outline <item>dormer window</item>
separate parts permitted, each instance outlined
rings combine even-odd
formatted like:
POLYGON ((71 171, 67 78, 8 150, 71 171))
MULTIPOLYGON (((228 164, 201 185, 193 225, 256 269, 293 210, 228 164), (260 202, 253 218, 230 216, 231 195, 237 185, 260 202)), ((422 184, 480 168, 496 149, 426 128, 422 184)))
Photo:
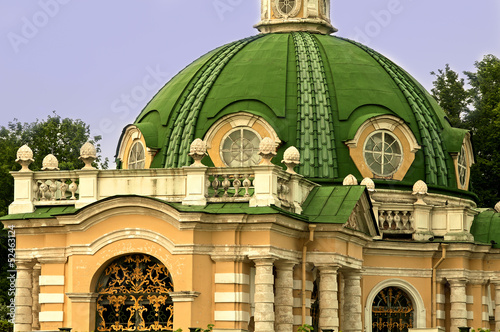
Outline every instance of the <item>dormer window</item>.
POLYGON ((370 170, 376 175, 382 177, 387 177, 393 174, 398 170, 402 163, 403 155, 401 144, 396 136, 387 131, 377 131, 373 133, 366 139, 364 147, 364 155, 365 161, 370 170))
POLYGON ((277 148, 281 142, 272 126, 261 117, 242 111, 237 113, 224 116, 211 126, 204 138, 207 145, 207 152, 215 167, 245 167, 257 165, 260 162, 261 158, 258 154, 261 140, 266 137, 271 138, 275 143, 277 148))
POLYGON ((145 150, 143 145, 141 141, 136 141, 132 146, 129 156, 128 161, 128 169, 144 169, 145 167, 145 150))
POLYGON ((466 134, 462 144, 461 149, 459 153, 452 154, 454 159, 456 174, 457 184, 458 188, 464 190, 468 190, 470 177, 470 168, 474 162, 473 156, 472 145, 470 141, 470 134, 466 134))

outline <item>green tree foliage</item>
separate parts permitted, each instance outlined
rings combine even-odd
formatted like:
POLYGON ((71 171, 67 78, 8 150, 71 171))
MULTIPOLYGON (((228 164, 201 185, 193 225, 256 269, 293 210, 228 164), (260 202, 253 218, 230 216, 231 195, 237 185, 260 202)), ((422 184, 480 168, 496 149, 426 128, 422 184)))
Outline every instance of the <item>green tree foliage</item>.
POLYGON ((468 112, 469 94, 464 87, 465 83, 463 78, 459 78, 459 74, 451 69, 447 63, 444 70, 439 69, 437 75, 434 71, 430 74, 436 76, 436 79, 433 83, 434 87, 431 91, 434 98, 435 98, 446 113, 452 126, 457 127, 463 127, 464 125, 462 119, 468 112))
POLYGON ((475 63, 475 72, 464 72, 470 88, 464 89, 464 80, 446 64, 445 70, 440 70, 436 73, 430 73, 436 76, 432 93, 446 113, 454 126, 469 129, 472 135, 472 140, 475 156, 475 162, 471 170, 471 188, 479 197, 479 207, 493 207, 500 199, 500 60, 493 55, 486 55, 482 60, 475 63))
MULTIPOLYGON (((108 159, 103 160, 100 156, 101 149, 98 143, 101 139, 100 135, 91 137, 89 126, 82 121, 66 118, 62 118, 54 112, 45 119, 29 123, 21 123, 16 120, 9 122, 8 127, 0 126, 0 217, 8 213, 8 207, 13 200, 14 184, 10 172, 19 170, 20 166, 15 162, 17 150, 26 143, 33 151, 35 160, 29 169, 36 171, 41 169, 43 158, 51 153, 59 159, 59 169, 64 170, 81 169, 85 164, 79 158, 81 146, 88 141, 95 144, 98 154, 95 166, 104 169, 108 167, 108 159)), ((7 232, 4 228, 0 233, 0 304, 8 302, 7 292, 8 286, 7 277, 7 232)))
POLYGON ((500 59, 492 55, 487 55, 482 60, 475 63, 476 72, 465 72, 471 87, 469 91, 472 101, 473 110, 466 118, 466 122, 472 133, 472 140, 475 152, 475 164, 472 169, 471 178, 471 182, 473 189, 480 198, 480 206, 493 207, 500 199, 500 59))

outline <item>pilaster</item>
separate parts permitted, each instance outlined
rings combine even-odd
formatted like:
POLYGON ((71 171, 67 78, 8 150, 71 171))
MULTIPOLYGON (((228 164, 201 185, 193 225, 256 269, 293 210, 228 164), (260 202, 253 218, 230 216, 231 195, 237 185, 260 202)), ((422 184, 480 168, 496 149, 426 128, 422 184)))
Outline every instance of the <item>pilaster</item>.
POLYGON ((32 296, 33 292, 32 286, 34 261, 25 260, 27 261, 16 261, 17 276, 16 281, 16 293, 15 297, 16 311, 15 323, 14 327, 15 331, 32 331, 33 316, 32 312, 33 304, 32 296))

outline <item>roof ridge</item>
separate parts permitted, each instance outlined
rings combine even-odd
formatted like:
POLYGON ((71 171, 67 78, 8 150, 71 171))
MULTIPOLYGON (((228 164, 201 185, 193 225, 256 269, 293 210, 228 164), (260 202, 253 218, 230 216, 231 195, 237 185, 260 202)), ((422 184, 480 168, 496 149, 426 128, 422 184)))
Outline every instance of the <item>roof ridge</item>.
POLYGON ((299 114, 297 128, 297 137, 299 149, 303 155, 303 162, 299 165, 300 173, 307 177, 329 177, 334 178, 338 176, 336 158, 335 142, 332 123, 333 117, 329 98, 317 98, 321 96, 328 96, 329 92, 322 57, 317 42, 309 32, 292 32, 295 49, 298 84, 298 101, 297 105, 299 114))

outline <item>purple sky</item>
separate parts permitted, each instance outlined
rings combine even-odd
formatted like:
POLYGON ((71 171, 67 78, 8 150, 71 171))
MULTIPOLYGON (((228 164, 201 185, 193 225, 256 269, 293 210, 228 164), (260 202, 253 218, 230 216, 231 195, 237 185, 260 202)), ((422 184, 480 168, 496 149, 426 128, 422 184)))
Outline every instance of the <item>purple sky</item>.
MULTIPOLYGON (((0 126, 15 118, 27 123, 46 116, 54 110, 63 117, 79 118, 91 125, 92 135, 102 135, 104 155, 112 159, 121 130, 127 124, 132 122, 152 96, 175 74, 198 57, 223 44, 258 33, 252 27, 260 18, 260 0, 0 0, 0 106, 2 111, 0 126)), ((448 62, 455 71, 473 70, 473 63, 489 52, 500 57, 500 2, 496 0, 467 1, 461 0, 337 0, 332 3, 332 22, 339 30, 337 35, 358 40, 385 55, 403 67, 429 90, 433 79, 429 72, 443 67, 448 62)))

